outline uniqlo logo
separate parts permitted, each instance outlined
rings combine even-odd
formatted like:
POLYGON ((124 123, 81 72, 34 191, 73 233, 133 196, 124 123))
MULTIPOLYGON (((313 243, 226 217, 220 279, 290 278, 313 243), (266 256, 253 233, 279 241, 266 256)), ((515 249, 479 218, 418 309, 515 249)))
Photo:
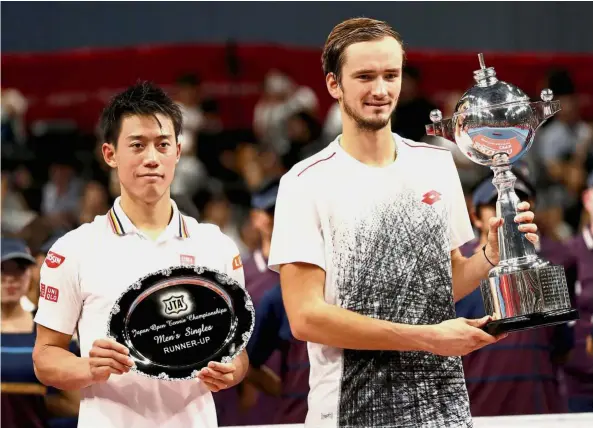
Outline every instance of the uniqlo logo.
POLYGON ((431 205, 441 200, 441 195, 438 191, 431 190, 423 195, 423 197, 422 202, 427 203, 425 204, 431 205))
POLYGON ((40 298, 44 298, 45 296, 46 288, 45 284, 41 283, 40 286, 40 298))
POLYGON ((58 289, 51 286, 47 286, 46 288, 45 295, 45 299, 52 302, 58 302, 59 295, 59 291, 58 289))
POLYGON ((182 265, 194 265, 195 263, 195 257, 191 255, 187 255, 183 254, 181 255, 180 256, 180 260, 182 265))
POLYGON ((45 264, 50 268, 56 268, 60 266, 64 261, 65 257, 58 254, 54 252, 50 251, 46 257, 45 260, 45 264))

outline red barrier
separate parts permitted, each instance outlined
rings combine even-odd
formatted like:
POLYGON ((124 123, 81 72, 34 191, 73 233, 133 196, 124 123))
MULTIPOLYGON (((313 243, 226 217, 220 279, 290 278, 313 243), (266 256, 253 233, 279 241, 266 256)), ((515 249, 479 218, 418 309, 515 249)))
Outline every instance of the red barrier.
MULTIPOLYGON (((93 49, 41 54, 2 54, 2 86, 20 89, 30 101, 27 119, 62 118, 74 119, 84 129, 91 130, 95 125, 102 106, 113 93, 140 79, 152 80, 168 88, 181 73, 196 72, 204 82, 204 91, 219 101, 225 126, 233 128, 250 126, 254 105, 258 98, 262 79, 269 69, 276 68, 285 71, 299 83, 313 88, 319 96, 322 115, 333 102, 327 93, 321 67, 320 50, 303 48, 262 45, 238 45, 234 51, 239 65, 239 77, 233 77, 227 67, 228 52, 224 45, 176 45, 111 49, 93 49)), ((494 66, 500 79, 519 86, 533 98, 539 98, 545 74, 551 67, 564 67, 572 73, 577 89, 582 95, 582 109, 586 118, 593 119, 593 55, 521 54, 486 53, 485 57, 487 66, 494 66)), ((451 91, 463 91, 473 85, 472 72, 479 67, 477 54, 410 51, 407 60, 422 71, 422 91, 441 103, 451 91)))

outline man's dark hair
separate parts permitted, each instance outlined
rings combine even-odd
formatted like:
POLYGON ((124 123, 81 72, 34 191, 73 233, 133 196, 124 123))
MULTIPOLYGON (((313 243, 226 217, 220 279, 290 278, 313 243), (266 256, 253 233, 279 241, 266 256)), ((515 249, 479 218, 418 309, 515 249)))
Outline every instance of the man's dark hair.
POLYGON ((175 137, 177 141, 182 128, 182 114, 178 105, 160 88, 150 82, 142 81, 128 88, 124 91, 114 96, 103 111, 100 121, 100 125, 103 141, 116 145, 121 128, 121 123, 124 118, 132 115, 149 116, 153 116, 158 121, 155 115, 159 113, 170 118, 174 125, 175 137))
POLYGON ((333 73, 337 81, 341 82, 341 75, 342 67, 345 62, 345 51, 350 45, 361 42, 379 40, 385 37, 392 37, 399 42, 403 49, 403 42, 401 37, 387 22, 366 18, 351 18, 335 26, 328 37, 325 44, 322 55, 322 66, 324 74, 333 73))

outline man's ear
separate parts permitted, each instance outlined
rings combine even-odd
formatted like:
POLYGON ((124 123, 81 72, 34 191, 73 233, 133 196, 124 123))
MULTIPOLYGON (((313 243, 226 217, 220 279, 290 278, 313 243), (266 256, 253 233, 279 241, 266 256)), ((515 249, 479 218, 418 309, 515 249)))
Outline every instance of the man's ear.
POLYGON ((102 151, 103 157, 106 163, 112 168, 117 168, 117 162, 115 157, 115 153, 116 151, 115 147, 112 143, 108 143, 106 142, 102 144, 102 151))
POLYGON ((341 87, 338 80, 337 79, 336 75, 333 73, 328 73, 326 76, 326 84, 328 91, 333 98, 339 101, 342 97, 342 92, 341 87))
POLYGON ((180 159, 181 153, 181 144, 177 139, 176 148, 176 163, 178 163, 180 159))

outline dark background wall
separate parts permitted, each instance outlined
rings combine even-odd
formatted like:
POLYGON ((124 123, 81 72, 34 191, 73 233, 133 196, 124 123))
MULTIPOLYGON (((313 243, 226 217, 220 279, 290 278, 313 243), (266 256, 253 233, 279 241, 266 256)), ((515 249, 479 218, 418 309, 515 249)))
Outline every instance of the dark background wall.
POLYGON ((467 51, 552 52, 593 52, 593 2, 412 2, 393 1, 389 2, 261 2, 172 2, 3 2, 1 17, 2 32, 1 47, 3 52, 51 51, 85 47, 127 46, 140 44, 220 42, 233 38, 240 42, 261 42, 320 47, 334 25, 344 19, 356 16, 367 16, 389 21, 403 36, 408 47, 418 49, 441 49, 467 51))

